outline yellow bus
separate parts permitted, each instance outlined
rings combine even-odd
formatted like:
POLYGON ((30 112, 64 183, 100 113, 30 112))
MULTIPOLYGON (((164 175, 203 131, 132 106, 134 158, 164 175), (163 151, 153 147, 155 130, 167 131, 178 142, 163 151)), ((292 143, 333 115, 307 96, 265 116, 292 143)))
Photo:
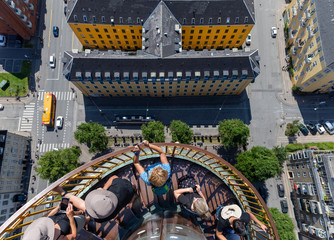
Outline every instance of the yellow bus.
POLYGON ((53 127, 54 125, 55 114, 56 106, 56 96, 51 93, 46 93, 44 97, 44 102, 43 113, 42 124, 48 127, 53 127))

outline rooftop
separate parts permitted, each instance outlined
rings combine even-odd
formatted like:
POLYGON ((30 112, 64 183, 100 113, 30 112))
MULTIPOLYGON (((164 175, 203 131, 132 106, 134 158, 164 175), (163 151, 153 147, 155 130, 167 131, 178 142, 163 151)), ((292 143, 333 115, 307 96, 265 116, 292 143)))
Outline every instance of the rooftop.
MULTIPOLYGON (((74 22, 97 24, 138 25, 142 25, 161 1, 155 0, 122 0, 104 1, 102 0, 96 1, 92 4, 93 0, 75 0, 69 2, 69 15, 67 19, 69 23, 76 23, 74 22)), ((245 24, 245 18, 247 17, 248 21, 246 24, 255 24, 254 4, 254 0, 219 0, 203 1, 181 0, 171 0, 169 1, 163 1, 173 14, 179 23, 184 25, 188 25, 192 24, 192 19, 195 18, 195 24, 200 24, 200 19, 203 18, 203 22, 201 25, 241 25, 245 24), (226 21, 229 17, 229 22, 226 21), (209 22, 211 18, 212 23, 209 22)))
POLYGON ((76 53, 69 51, 65 52, 65 57, 68 61, 64 67, 64 75, 70 74, 70 79, 78 79, 78 77, 90 77, 97 80, 97 77, 114 79, 118 78, 122 79, 127 78, 131 79, 144 77, 149 78, 154 77, 158 79, 162 78, 191 77, 193 80, 196 77, 224 77, 229 78, 233 76, 240 78, 245 75, 248 78, 255 78, 260 71, 258 60, 258 51, 232 50, 227 49, 220 51, 213 50, 193 51, 183 51, 164 58, 160 58, 148 53, 141 51, 133 52, 133 53, 117 51, 100 51, 96 50, 76 53))
POLYGON ((334 33, 334 11, 333 13, 334 6, 334 2, 332 1, 315 0, 315 7, 317 15, 318 22, 320 35, 322 44, 323 51, 326 65, 326 66, 330 67, 334 72, 334 49, 333 45, 334 33))

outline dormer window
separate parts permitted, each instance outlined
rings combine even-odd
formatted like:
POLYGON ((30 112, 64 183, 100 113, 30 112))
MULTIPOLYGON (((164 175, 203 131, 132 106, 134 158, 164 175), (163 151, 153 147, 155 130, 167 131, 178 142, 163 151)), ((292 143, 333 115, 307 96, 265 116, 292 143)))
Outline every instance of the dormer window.
POLYGON ((209 18, 209 24, 212 24, 212 18, 209 18))
POLYGON ((217 23, 221 23, 221 17, 219 17, 217 21, 217 23))
POLYGON ((230 17, 227 17, 226 22, 226 23, 230 23, 230 17))
POLYGON ((83 15, 83 20, 84 22, 88 22, 87 17, 86 15, 83 15))
POLYGON ((192 18, 192 22, 190 23, 195 24, 195 18, 192 18))
POLYGON ((248 17, 246 15, 244 22, 247 23, 248 23, 248 17))
POLYGON ((203 24, 204 22, 204 18, 200 18, 200 24, 203 24))
POLYGON ((236 17, 235 22, 235 23, 239 23, 239 17, 236 17))
POLYGON ((123 18, 121 16, 119 19, 120 24, 121 23, 123 23, 123 18))

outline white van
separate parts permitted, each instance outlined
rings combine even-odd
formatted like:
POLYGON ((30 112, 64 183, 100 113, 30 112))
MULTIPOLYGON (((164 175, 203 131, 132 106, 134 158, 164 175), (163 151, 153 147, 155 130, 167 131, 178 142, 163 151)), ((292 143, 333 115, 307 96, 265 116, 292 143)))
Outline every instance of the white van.
POLYGON ((328 122, 330 121, 325 121, 323 125, 326 130, 330 135, 334 134, 334 128, 332 124, 333 123, 328 122))
POLYGON ((53 54, 52 56, 51 54, 49 62, 51 68, 55 68, 56 60, 56 59, 53 54))

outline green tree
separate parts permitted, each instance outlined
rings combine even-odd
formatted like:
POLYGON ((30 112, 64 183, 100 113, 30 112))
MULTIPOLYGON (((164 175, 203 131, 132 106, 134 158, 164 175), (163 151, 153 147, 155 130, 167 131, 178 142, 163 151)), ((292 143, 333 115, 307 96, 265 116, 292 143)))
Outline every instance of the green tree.
POLYGON ((291 123, 288 123, 286 127, 285 134, 287 136, 293 137, 299 130, 299 125, 298 127, 299 120, 295 120, 291 123))
POLYGON ((288 154, 286 148, 284 147, 275 146, 272 150, 275 154, 278 159, 280 165, 282 165, 288 157, 288 154))
POLYGON ((219 122, 219 126, 218 128, 221 138, 221 142, 224 146, 228 148, 230 147, 237 146, 235 147, 244 146, 248 144, 247 140, 250 134, 248 126, 245 124, 239 119, 233 119, 229 120, 224 120, 223 122, 219 122))
POLYGON ((172 136, 172 141, 175 142, 179 142, 184 144, 188 144, 191 142, 193 137, 193 133, 189 126, 185 123, 179 120, 173 120, 170 125, 170 128, 172 136))
POLYGON ((165 140, 164 130, 164 126, 160 121, 156 121, 154 122, 149 122, 147 126, 146 125, 142 125, 141 128, 143 137, 150 142, 164 142, 165 140))
POLYGON ((61 150, 55 150, 48 152, 41 156, 41 157, 37 163, 36 171, 41 178, 49 180, 51 183, 57 180, 78 167, 80 162, 78 162, 81 152, 80 148, 76 146, 76 147, 69 148, 61 150))
POLYGON ((81 144, 84 143, 89 147, 89 152, 98 152, 96 151, 102 152, 107 148, 108 142, 108 137, 104 134, 105 130, 103 126, 100 124, 93 122, 89 122, 80 124, 74 134, 75 139, 81 144))
POLYGON ((279 237, 280 239, 289 240, 296 240, 296 237, 294 231, 294 224, 290 217, 286 214, 281 213, 277 208, 269 208, 269 210, 274 220, 276 227, 278 231, 279 237))
POLYGON ((278 159, 273 151, 265 147, 259 146, 255 146, 250 150, 242 153, 238 155, 236 159, 237 161, 235 167, 244 174, 246 178, 253 182, 261 182, 269 178, 276 176, 281 170, 278 159))

